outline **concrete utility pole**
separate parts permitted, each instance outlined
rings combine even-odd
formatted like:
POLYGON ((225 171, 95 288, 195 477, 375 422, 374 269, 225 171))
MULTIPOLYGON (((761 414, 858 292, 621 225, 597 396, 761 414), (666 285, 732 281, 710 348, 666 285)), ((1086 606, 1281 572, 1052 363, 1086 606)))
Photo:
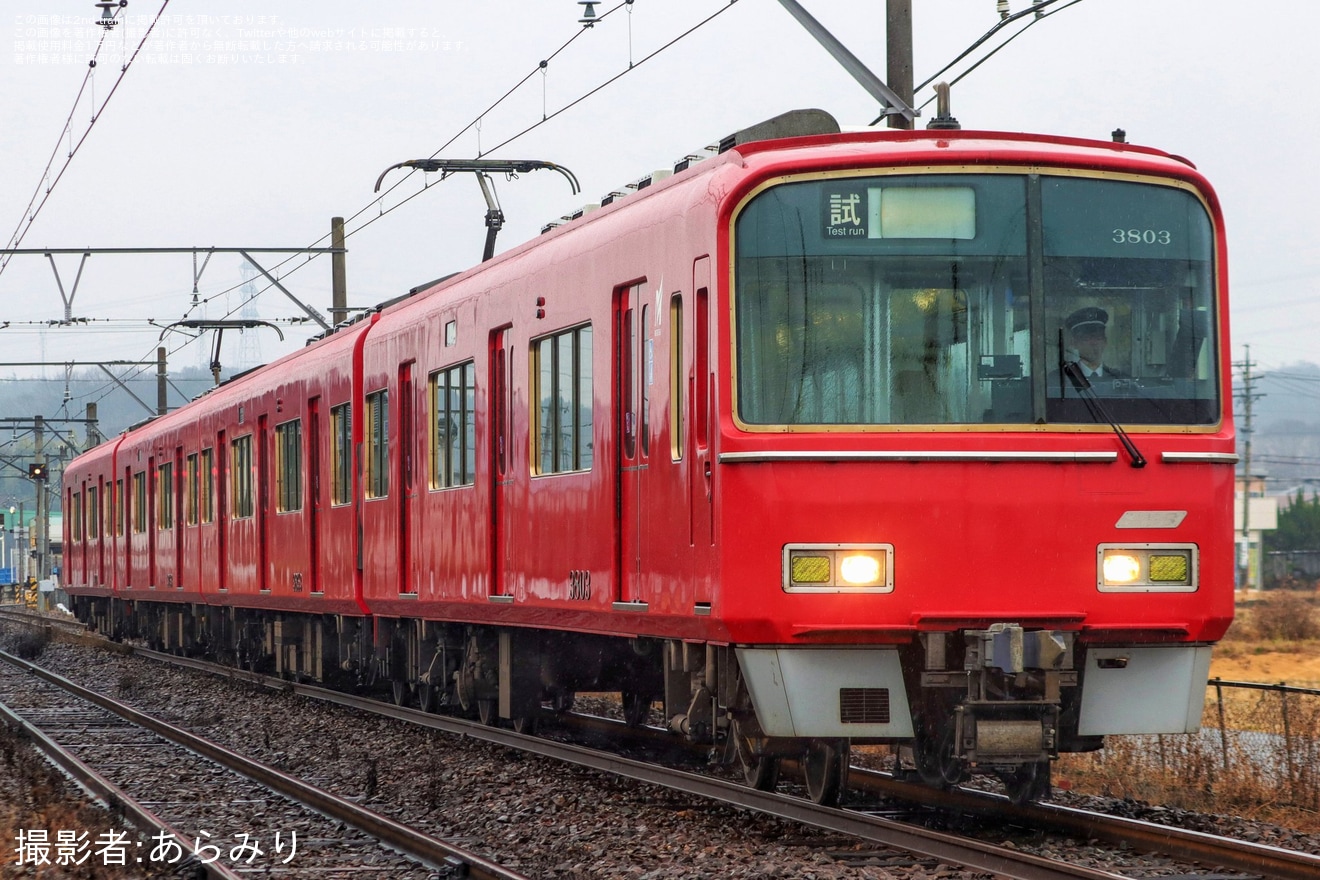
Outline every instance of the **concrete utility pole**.
POLYGON ((37 575, 38 581, 49 577, 49 505, 46 491, 47 481, 46 460, 44 450, 44 418, 37 415, 34 419, 34 464, 41 467, 42 476, 34 481, 36 498, 37 575))
POLYGON ((346 263, 344 248, 345 242, 345 222, 343 217, 335 217, 331 219, 332 271, 332 304, 330 312, 332 326, 337 326, 347 320, 346 263))
POLYGON ((1233 365, 1242 369, 1241 390, 1236 396, 1243 402, 1243 419, 1240 431, 1243 441, 1243 486, 1242 517, 1243 567, 1244 571, 1242 588, 1250 586, 1251 574, 1250 503, 1252 477, 1251 462, 1251 446, 1253 410, 1253 402, 1264 395, 1254 391, 1255 378, 1252 373, 1253 363, 1250 358, 1250 346, 1246 344, 1244 360, 1233 365))
POLYGON ((817 42, 821 44, 850 76, 880 103, 884 109, 883 115, 899 114, 905 118, 907 127, 911 127, 911 120, 917 115, 910 101, 904 99, 872 72, 835 37, 827 30, 796 0, 778 0, 781 4, 817 42))
MULTIPOLYGON (((887 0, 887 76, 889 88, 909 106, 913 106, 913 41, 912 0, 887 0)), ((911 129, 915 126, 913 120, 901 114, 890 114, 888 118, 888 126, 892 128, 911 129)))
POLYGON ((28 538, 24 527, 25 511, 25 502, 19 500, 16 511, 11 506, 11 513, 16 513, 17 519, 14 524, 12 553, 11 562, 14 572, 13 576, 18 584, 25 584, 28 570, 28 538))
POLYGON ((88 402, 85 408, 86 430, 86 435, 85 450, 89 450, 100 444, 102 441, 98 426, 98 407, 96 402, 88 402))
POLYGON ((168 411, 168 400, 167 389, 168 385, 167 360, 167 351, 165 347, 158 347, 157 352, 157 415, 165 415, 168 411))

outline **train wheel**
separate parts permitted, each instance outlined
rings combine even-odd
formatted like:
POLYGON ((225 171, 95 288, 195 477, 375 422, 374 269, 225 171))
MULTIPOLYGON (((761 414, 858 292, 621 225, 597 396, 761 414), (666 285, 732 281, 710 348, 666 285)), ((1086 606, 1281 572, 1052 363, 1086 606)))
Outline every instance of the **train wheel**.
POLYGON ((531 736, 535 735, 539 726, 539 715, 529 715, 512 719, 512 726, 515 732, 525 735, 531 736))
POLYGON ((559 713, 564 713, 570 711, 573 707, 575 700, 575 692, 571 690, 557 689, 553 691, 551 698, 551 706, 554 712, 559 713))
POLYGON ((622 694, 622 704, 625 723, 629 727, 635 728, 643 725, 647 720, 651 705, 650 696, 643 696, 640 692, 624 690, 622 694))
POLYGON ((482 698, 476 700, 479 719, 483 725, 490 726, 496 725, 498 721, 498 707, 496 699, 486 699, 482 698))
POLYGON ((953 731, 949 730, 937 738, 918 735, 913 747, 913 756, 918 773, 925 784, 942 789, 948 788, 961 782, 964 776, 964 769, 960 761, 953 755, 952 746, 953 731))
POLYGON ((847 740, 811 740, 802 759, 802 770, 810 799, 815 803, 826 806, 837 806, 846 787, 849 762, 849 746, 847 740))
POLYGON ((391 682, 392 697, 394 704, 401 707, 407 705, 409 696, 409 686, 406 681, 394 680, 391 682))
POLYGON ((425 684, 419 684, 417 688, 418 706, 421 711, 429 713, 435 713, 438 707, 438 688, 433 685, 425 684))
POLYGON ((1013 803, 1020 806, 1035 801, 1048 800, 1051 792, 1051 764, 1047 761, 1024 764, 1009 772, 1000 775, 1005 785, 1008 796, 1013 803))
POLYGON ((752 741, 745 735, 739 722, 734 719, 730 733, 734 740, 736 762, 742 773, 745 784, 754 789, 765 791, 775 791, 779 777, 780 763, 779 758, 755 754, 752 741))

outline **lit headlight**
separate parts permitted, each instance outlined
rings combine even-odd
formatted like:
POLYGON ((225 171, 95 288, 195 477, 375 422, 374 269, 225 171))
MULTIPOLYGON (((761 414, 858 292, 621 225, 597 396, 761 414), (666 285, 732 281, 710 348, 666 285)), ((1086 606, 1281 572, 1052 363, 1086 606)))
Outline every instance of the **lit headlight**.
POLYGON ((1191 592, 1197 590, 1198 548, 1191 544, 1106 544, 1098 546, 1098 587, 1101 592, 1191 592))
POLYGON ((844 582, 855 586, 872 585, 878 582, 883 571, 882 561, 873 555, 863 554, 850 554, 839 558, 839 575, 844 582))
POLYGON ((1126 553, 1114 551, 1104 553, 1102 567, 1104 582, 1108 584, 1131 584, 1138 580, 1141 568, 1140 561, 1136 556, 1126 553))
POLYGON ((856 545, 832 544, 799 544, 785 546, 783 558, 783 589, 788 592, 889 592, 893 590, 892 567, 893 545, 881 544, 856 545))

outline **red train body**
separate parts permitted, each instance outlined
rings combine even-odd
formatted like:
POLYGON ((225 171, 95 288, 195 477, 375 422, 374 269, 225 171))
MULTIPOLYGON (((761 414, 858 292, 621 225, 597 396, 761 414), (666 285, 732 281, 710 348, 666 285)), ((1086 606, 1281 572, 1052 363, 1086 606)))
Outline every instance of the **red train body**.
POLYGON ((754 784, 771 785, 778 756, 805 752, 813 797, 833 797, 850 742, 901 742, 921 775, 946 782, 977 768, 995 771, 1026 797, 1042 794, 1057 751, 1097 748, 1104 735, 1196 729, 1211 648, 1232 619, 1231 507, 1233 472, 1224 231, 1213 190, 1188 162, 1142 147, 1050 137, 942 131, 821 135, 740 143, 462 274, 442 281, 79 457, 65 472, 66 582, 79 612, 105 629, 311 678, 391 683, 395 698, 454 704, 522 722, 581 689, 619 689, 632 720, 659 698, 675 731, 728 746, 754 784), (1109 334, 1108 378, 1075 378, 1069 314, 1096 308, 1109 334))

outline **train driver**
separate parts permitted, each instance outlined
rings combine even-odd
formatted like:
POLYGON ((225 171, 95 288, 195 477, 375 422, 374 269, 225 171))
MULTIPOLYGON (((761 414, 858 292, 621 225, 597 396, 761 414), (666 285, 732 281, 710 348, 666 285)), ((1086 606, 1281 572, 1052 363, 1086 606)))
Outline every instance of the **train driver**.
POLYGON ((1092 386, 1128 378, 1127 374, 1105 362, 1104 358, 1108 343, 1107 330, 1109 315, 1106 310, 1097 306, 1087 306, 1075 310, 1064 319, 1064 326, 1067 332, 1067 344, 1071 351, 1063 352, 1063 359, 1074 364, 1078 372, 1068 371, 1068 376, 1061 375, 1057 368, 1051 370, 1047 378, 1047 396, 1078 397, 1078 387, 1083 376, 1092 386))

